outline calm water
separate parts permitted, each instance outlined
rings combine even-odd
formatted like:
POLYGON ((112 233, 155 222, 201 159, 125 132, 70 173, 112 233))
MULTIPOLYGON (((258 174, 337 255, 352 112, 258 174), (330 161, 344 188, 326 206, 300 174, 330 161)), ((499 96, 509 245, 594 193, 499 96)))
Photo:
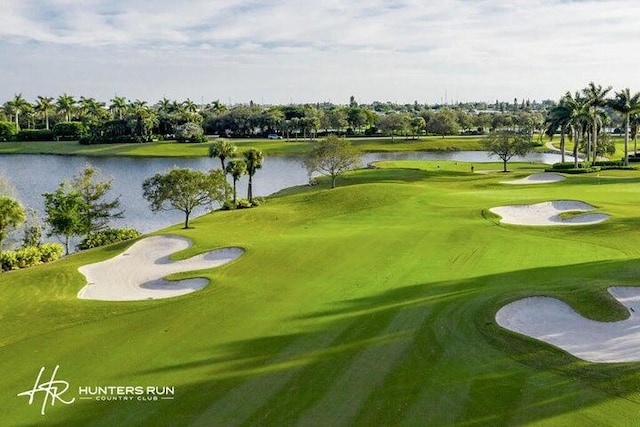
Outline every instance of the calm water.
MULTIPOLYGON (((111 224, 118 227, 130 226, 144 232, 149 232, 183 221, 183 213, 171 211, 152 214, 142 195, 141 183, 147 178, 159 172, 164 172, 175 166, 192 168, 205 171, 220 167, 219 160, 206 158, 183 159, 146 158, 61 156, 49 155, 0 155, 0 175, 9 182, 15 190, 15 196, 21 200, 24 205, 35 209, 43 215, 44 207, 42 193, 54 191, 61 181, 70 179, 81 171, 87 163, 91 163, 102 171, 104 175, 113 179, 112 197, 120 195, 121 206, 125 209, 125 217, 111 224)), ((258 170, 254 178, 254 196, 266 196, 287 187, 308 183, 308 175, 299 157, 269 157, 264 160, 262 169, 258 170)), ((378 160, 446 160, 476 162, 485 162, 498 161, 496 157, 490 158, 485 152, 469 151, 449 152, 370 153, 363 156, 363 164, 378 160)), ((551 163, 560 161, 560 156, 553 154, 534 153, 522 158, 512 160, 551 163)), ((238 182, 238 197, 246 197, 247 177, 238 182)), ((206 211, 202 210, 195 214, 201 214, 206 211)))

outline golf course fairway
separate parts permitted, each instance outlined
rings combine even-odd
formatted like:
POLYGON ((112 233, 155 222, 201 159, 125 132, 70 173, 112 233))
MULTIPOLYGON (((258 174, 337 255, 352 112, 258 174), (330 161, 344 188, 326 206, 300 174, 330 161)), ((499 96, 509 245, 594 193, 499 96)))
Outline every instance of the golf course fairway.
MULTIPOLYGON (((629 313, 606 292, 609 287, 640 286, 640 171, 611 171, 571 176, 561 182, 531 185, 503 185, 501 181, 524 178, 543 169, 543 165, 509 163, 510 173, 471 173, 469 163, 411 161, 378 163, 376 169, 357 170, 338 180, 338 189, 328 189, 328 182, 284 190, 253 210, 220 211, 195 219, 188 231, 175 226, 158 232, 192 239, 194 245, 172 257, 182 259, 220 248, 243 248, 244 254, 233 262, 213 269, 175 274, 169 278, 205 277, 209 285, 188 295, 148 301, 98 301, 78 299, 77 293, 86 283, 78 267, 116 257, 134 243, 127 242, 74 254, 54 263, 0 275, 0 367, 0 425, 143 425, 250 426, 505 425, 631 425, 640 411, 640 363, 589 363, 550 345, 500 327, 494 317, 500 308, 523 297, 547 296, 563 301, 584 317, 601 322, 625 320, 629 313), (533 204, 566 199, 583 201, 611 217, 597 225, 536 227, 502 224, 490 207, 533 204), (171 398, 116 400, 82 397, 79 388, 105 386, 171 388, 171 398), (18 395, 33 390, 40 368, 46 369, 41 382, 48 381, 57 365, 56 379, 70 386, 59 402, 42 404, 46 394, 18 395)), ((475 165, 475 169, 499 169, 500 164, 475 165)))

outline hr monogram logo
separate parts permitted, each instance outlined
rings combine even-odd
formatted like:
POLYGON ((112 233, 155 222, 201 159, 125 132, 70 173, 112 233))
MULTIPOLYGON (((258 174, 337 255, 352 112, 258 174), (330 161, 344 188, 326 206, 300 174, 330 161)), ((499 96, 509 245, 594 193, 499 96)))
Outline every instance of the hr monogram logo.
POLYGON ((59 368, 58 364, 53 371, 49 381, 41 382, 46 367, 41 368, 32 389, 18 394, 18 396, 29 396, 29 405, 33 404, 37 393, 43 393, 44 396, 41 408, 41 414, 44 415, 46 406, 49 400, 51 406, 54 406, 56 401, 67 405, 71 404, 75 401, 75 397, 70 400, 64 400, 61 396, 69 390, 69 383, 62 380, 56 380, 55 378, 59 368))

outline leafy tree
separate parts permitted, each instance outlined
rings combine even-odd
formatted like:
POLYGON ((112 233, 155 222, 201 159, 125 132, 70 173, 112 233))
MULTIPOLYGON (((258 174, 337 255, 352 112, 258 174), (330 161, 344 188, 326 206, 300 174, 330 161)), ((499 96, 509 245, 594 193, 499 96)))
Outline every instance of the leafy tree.
POLYGON ((456 113, 452 110, 447 108, 437 111, 428 125, 428 131, 442 136, 443 139, 445 135, 453 135, 459 133, 459 127, 456 113))
POLYGON ((123 211, 118 211, 120 205, 119 198, 109 201, 103 200, 112 187, 113 180, 102 177, 99 169, 89 164, 74 178, 71 184, 74 189, 81 195, 82 200, 82 204, 80 208, 80 215, 82 219, 82 232, 86 235, 100 231, 107 228, 110 220, 122 218, 124 213, 123 211))
POLYGON ((630 116, 640 111, 640 93, 633 94, 632 96, 628 87, 616 93, 614 99, 609 101, 609 105, 616 111, 620 112, 624 117, 624 131, 625 135, 624 148, 624 166, 628 165, 628 152, 629 138, 630 116))
POLYGON ((183 124, 176 126, 175 130, 176 140, 179 142, 183 142, 200 143, 206 141, 202 127, 198 123, 188 122, 183 124))
POLYGON ((394 136, 396 132, 406 131, 409 124, 410 118, 406 113, 389 113, 382 116, 378 119, 377 126, 382 132, 391 134, 392 138, 392 143, 394 140, 394 136))
POLYGON ((223 171, 212 170, 207 173, 187 168, 174 168, 165 174, 157 174, 145 180, 142 185, 144 198, 149 201, 152 212, 168 210, 179 210, 185 214, 184 228, 188 230, 190 215, 196 207, 211 205, 215 202, 224 202, 228 187, 223 171))
POLYGON ((0 256, 2 252, 2 245, 8 234, 12 229, 17 227, 26 220, 25 210, 17 200, 7 196, 0 196, 0 256))
POLYGON ((314 172, 325 173, 331 175, 331 188, 335 188, 337 177, 342 175, 346 171, 355 167, 360 163, 360 155, 351 145, 348 140, 331 135, 325 139, 319 142, 314 146, 305 159, 304 163, 310 175, 314 172))
POLYGON ((26 220, 24 225, 23 242, 23 247, 27 247, 38 246, 42 243, 42 236, 43 230, 42 223, 36 210, 31 208, 26 208, 26 220))
POLYGON ((226 140, 222 139, 218 139, 213 142, 209 147, 209 158, 217 157, 221 162, 222 171, 226 171, 225 159, 229 158, 235 155, 237 148, 231 141, 226 140))
POLYGON ((83 234, 84 230, 82 213, 83 199, 81 194, 67 182, 63 182, 59 186, 53 193, 44 193, 45 203, 45 211, 47 215, 45 221, 49 224, 50 228, 49 236, 54 235, 64 236, 65 253, 69 255, 69 242, 71 236, 78 236, 83 234))
POLYGON ((248 188, 247 195, 250 203, 253 204, 253 198, 252 183, 253 177, 258 169, 262 168, 262 162, 264 158, 263 154, 261 151, 254 148, 251 148, 246 151, 242 153, 245 160, 247 169, 247 173, 249 178, 248 183, 248 188))
POLYGON ((490 133, 488 136, 483 139, 482 143, 486 151, 490 151, 490 155, 497 155, 503 162, 503 172, 507 172, 507 162, 513 157, 517 155, 525 155, 532 149, 532 145, 527 137, 522 135, 521 133, 509 130, 499 130, 490 133))
POLYGON ((242 159, 231 159, 225 169, 226 173, 230 174, 232 176, 233 184, 233 205, 236 206, 237 204, 237 193, 236 188, 237 182, 243 175, 247 174, 247 166, 246 162, 242 159))
POLYGON ((420 116, 416 116, 411 119, 410 124, 412 130, 414 135, 414 138, 416 139, 418 138, 418 134, 426 128, 426 123, 424 118, 420 116))
POLYGON ((15 123, 8 121, 0 121, 0 140, 6 140, 10 138, 17 133, 17 130, 15 126, 15 123))

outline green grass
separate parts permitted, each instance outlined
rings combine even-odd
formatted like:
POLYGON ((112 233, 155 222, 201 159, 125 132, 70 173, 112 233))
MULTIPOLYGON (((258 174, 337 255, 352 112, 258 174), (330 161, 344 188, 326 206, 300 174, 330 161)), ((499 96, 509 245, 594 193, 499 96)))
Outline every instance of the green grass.
MULTIPOLYGON (((200 157, 207 156, 209 143, 199 144, 183 144, 172 141, 137 144, 115 144, 81 145, 76 141, 37 141, 35 142, 0 142, 0 154, 52 154, 98 156, 129 156, 152 157, 200 157)), ((394 141, 389 138, 351 138, 352 143, 361 150, 367 152, 386 152, 409 151, 438 150, 481 150, 480 137, 422 137, 417 140, 396 137, 394 141)), ((311 141, 291 138, 289 141, 283 140, 255 139, 231 139, 241 150, 253 147, 261 150, 267 155, 298 155, 306 153, 310 149, 311 141)))
POLYGON ((80 301, 75 296, 84 283, 76 267, 116 255, 126 244, 80 253, 49 265, 0 275, 0 358, 2 369, 0 425, 30 425, 45 421, 55 425, 406 425, 623 425, 636 418, 640 400, 639 363, 591 365, 554 348, 499 328, 493 314, 506 303, 528 295, 551 295, 565 300, 583 315, 599 320, 621 320, 627 313, 604 292, 609 285, 636 285, 640 272, 640 215, 640 171, 615 171, 586 176, 572 176, 562 183, 521 186, 501 185, 500 180, 524 177, 543 165, 512 164, 512 173, 471 174, 467 164, 452 162, 381 162, 377 167, 348 174, 333 191, 323 182, 318 186, 286 189, 256 209, 216 213, 196 219, 189 231, 173 227, 165 231, 191 237, 196 243, 180 257, 222 246, 242 246, 247 252, 233 264, 201 273, 212 281, 204 290, 176 299, 125 303, 80 301), (61 366, 58 376, 74 385, 175 385, 176 400, 153 403, 82 401, 48 408, 45 417, 16 394, 31 387, 40 366, 61 366), (500 225, 485 212, 488 207, 568 198, 582 200, 611 215, 610 221, 593 226, 532 228, 500 225))

